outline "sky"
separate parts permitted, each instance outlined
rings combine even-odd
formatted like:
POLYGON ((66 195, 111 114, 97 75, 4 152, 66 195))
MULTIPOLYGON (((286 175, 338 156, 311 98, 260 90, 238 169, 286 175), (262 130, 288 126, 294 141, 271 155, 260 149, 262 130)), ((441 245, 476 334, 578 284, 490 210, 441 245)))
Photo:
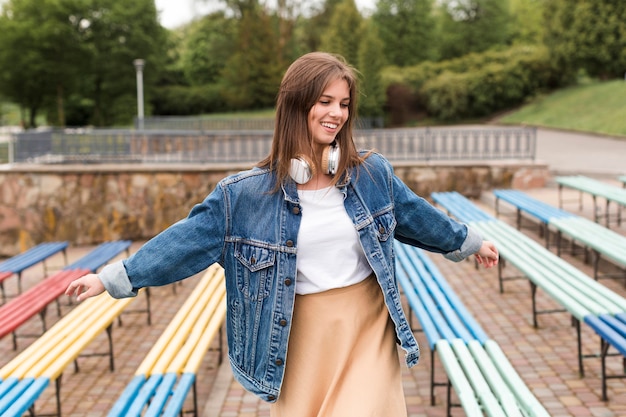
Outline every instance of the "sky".
MULTIPOLYGON (((178 27, 183 24, 187 23, 195 18, 209 13, 216 8, 216 5, 223 5, 223 2, 216 0, 155 0, 156 7, 159 13, 161 24, 168 29, 172 29, 178 27)), ((355 0, 357 6, 361 12, 373 9, 375 4, 376 0, 355 0)))

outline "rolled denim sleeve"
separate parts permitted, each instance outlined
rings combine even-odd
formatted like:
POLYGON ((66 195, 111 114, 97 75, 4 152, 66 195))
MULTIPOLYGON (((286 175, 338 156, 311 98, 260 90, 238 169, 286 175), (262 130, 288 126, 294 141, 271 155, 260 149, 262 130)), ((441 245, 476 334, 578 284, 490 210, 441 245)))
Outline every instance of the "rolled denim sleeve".
POLYGON ((481 247, 483 242, 483 238, 481 234, 477 231, 468 226, 467 229, 467 234, 465 239, 463 243, 459 249, 451 252, 445 253, 444 256, 447 259, 455 262, 459 262, 472 255, 479 251, 481 247))
POLYGON ((122 260, 120 260, 105 266, 98 275, 108 293, 114 298, 125 298, 137 296, 137 291, 133 290, 132 285, 128 276, 122 260))

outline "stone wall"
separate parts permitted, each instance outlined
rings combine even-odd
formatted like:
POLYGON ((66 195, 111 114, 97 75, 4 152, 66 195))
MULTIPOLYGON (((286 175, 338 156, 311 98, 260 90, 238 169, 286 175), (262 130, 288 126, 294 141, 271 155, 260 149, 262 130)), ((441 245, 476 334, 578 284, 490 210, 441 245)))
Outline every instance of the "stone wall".
MULTIPOLYGON (((245 166, 205 166, 164 164, 159 166, 136 165, 89 165, 15 166, 5 165, 0 171, 0 256, 12 256, 40 242, 56 240, 67 240, 73 245, 91 245, 114 239, 146 240, 181 218, 185 217, 194 204, 200 203, 221 178, 249 167, 245 166)), ((431 164, 395 164, 396 174, 420 195, 427 197, 434 191, 456 190, 470 197, 479 197, 482 191, 500 187, 527 188, 543 186, 548 175, 548 168, 542 163, 513 163, 493 162, 482 164, 443 163, 431 164)))

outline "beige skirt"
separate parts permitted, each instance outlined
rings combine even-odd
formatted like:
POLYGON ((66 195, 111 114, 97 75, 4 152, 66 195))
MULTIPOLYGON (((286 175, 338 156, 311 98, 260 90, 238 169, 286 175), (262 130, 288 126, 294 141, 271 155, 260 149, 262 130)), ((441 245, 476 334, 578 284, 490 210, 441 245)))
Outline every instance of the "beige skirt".
POLYGON ((382 292, 375 278, 371 276, 362 282, 348 287, 315 294, 296 296, 294 314, 289 343, 285 377, 278 401, 270 406, 270 417, 406 417, 407 413, 401 378, 400 362, 396 343, 395 330, 385 305, 382 292))

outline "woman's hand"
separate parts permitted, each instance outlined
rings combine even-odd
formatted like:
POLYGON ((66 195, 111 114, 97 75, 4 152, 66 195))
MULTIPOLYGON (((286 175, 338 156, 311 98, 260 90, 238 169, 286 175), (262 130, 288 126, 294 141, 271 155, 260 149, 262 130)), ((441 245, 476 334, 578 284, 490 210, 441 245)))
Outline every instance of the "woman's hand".
POLYGON ((484 241, 479 251, 474 255, 478 264, 484 265, 487 269, 497 265, 499 257, 498 251, 493 242, 489 241, 484 241))
POLYGON ((99 278, 97 274, 88 274, 71 282, 65 292, 65 294, 69 296, 76 295, 77 301, 82 301, 86 299, 100 294, 105 291, 105 287, 99 278))

